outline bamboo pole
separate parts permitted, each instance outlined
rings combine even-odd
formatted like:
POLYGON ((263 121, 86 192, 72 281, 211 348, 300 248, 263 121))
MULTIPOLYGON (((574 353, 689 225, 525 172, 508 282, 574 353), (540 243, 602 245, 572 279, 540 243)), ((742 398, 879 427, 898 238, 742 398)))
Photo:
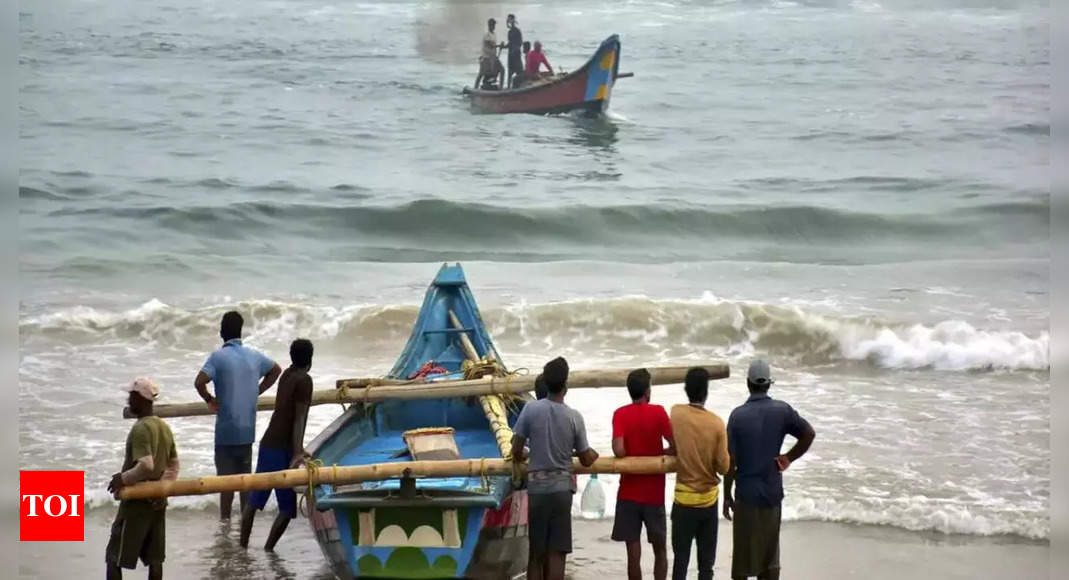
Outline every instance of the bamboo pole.
MULTIPOLYGON (((431 460, 374 464, 354 466, 331 466, 291 469, 273 472, 220 476, 206 476, 201 478, 164 481, 143 482, 123 488, 120 492, 120 499, 126 500, 209 494, 223 492, 239 492, 305 486, 311 481, 312 485, 326 484, 341 485, 406 477, 480 477, 484 475, 512 475, 516 466, 519 475, 526 476, 526 464, 515 465, 510 461, 498 458, 435 461, 431 460)), ((653 474, 668 473, 676 471, 676 458, 671 456, 600 458, 590 467, 583 467, 576 461, 573 468, 576 473, 610 473, 653 474)))
MULTIPOLYGON (((478 399, 488 421, 502 457, 506 459, 511 459, 511 441, 513 437, 513 431, 507 421, 507 411, 503 399, 496 395, 482 395, 478 399)), ((473 363, 479 362, 478 352, 466 331, 459 334, 462 348, 465 352, 466 357, 473 363)), ((448 312, 449 319, 454 328, 463 330, 463 326, 459 318, 451 308, 448 312)))
MULTIPOLYGON (((386 379, 345 379, 337 381, 337 390, 328 389, 313 391, 311 405, 350 403, 367 403, 393 399, 427 399, 461 397, 476 397, 482 395, 520 394, 534 389, 535 375, 511 375, 504 377, 485 377, 480 379, 416 383, 386 379)), ((627 375, 631 369, 601 369, 570 372, 567 385, 569 389, 616 387, 625 385, 627 375)), ((156 405, 155 415, 165 418, 214 414, 204 402, 172 405, 156 405)), ((676 384, 682 383, 689 366, 669 366, 665 367, 646 367, 651 375, 651 385, 676 384)), ((709 372, 711 380, 729 378, 729 368, 727 364, 708 363, 692 365, 705 368, 709 372)), ((258 410, 273 409, 274 397, 262 397, 257 406, 258 410)), ((124 418, 133 418, 125 408, 124 418)))

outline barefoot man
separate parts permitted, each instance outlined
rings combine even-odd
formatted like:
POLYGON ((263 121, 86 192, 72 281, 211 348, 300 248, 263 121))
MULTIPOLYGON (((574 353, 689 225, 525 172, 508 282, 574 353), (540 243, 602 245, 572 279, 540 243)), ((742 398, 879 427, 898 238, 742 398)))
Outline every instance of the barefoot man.
MULTIPOLYGON (((229 311, 222 317, 220 335, 224 344, 209 356, 195 380, 195 388, 204 401, 216 412, 215 439, 215 463, 217 475, 226 475, 251 473, 251 449, 255 436, 255 424, 258 396, 273 386, 281 373, 281 368, 267 356, 242 344, 243 319, 237 311, 229 311), (214 383, 215 395, 210 394, 207 388, 208 383, 214 383)), ((221 492, 220 497, 220 516, 222 520, 230 520, 234 492, 221 492)), ((247 492, 240 492, 240 503, 243 511, 247 503, 247 492)))
POLYGON ((599 455, 588 444, 584 421, 581 415, 564 403, 569 364, 559 357, 544 365, 542 376, 548 393, 546 398, 525 404, 516 422, 511 452, 515 461, 524 461, 527 457, 523 446, 529 442, 530 456, 528 476, 528 509, 529 563, 527 576, 528 580, 564 580, 566 555, 572 551, 571 506, 576 487, 572 472, 572 456, 577 455, 582 466, 592 465, 599 455))
MULTIPOLYGON (((107 490, 117 498, 124 487, 143 481, 172 480, 177 479, 179 463, 172 432, 168 424, 155 415, 153 405, 160 390, 154 381, 146 378, 138 378, 125 388, 129 393, 128 405, 131 412, 138 418, 128 434, 122 471, 113 475, 107 490)), ((121 500, 106 549, 106 576, 108 580, 122 580, 121 568, 134 569, 139 558, 148 568, 148 579, 161 580, 165 551, 165 514, 167 499, 154 499, 121 500)))
MULTIPOLYGON (((314 384, 308 373, 312 365, 313 345, 308 339, 296 339, 290 346, 291 366, 282 373, 277 390, 276 404, 269 425, 260 442, 256 468, 257 473, 279 471, 299 466, 307 457, 303 445, 304 434, 314 384)), ((272 551, 291 520, 297 516, 297 501, 295 491, 291 488, 274 489, 279 511, 264 546, 265 550, 272 551)), ((264 509, 272 490, 257 490, 250 493, 249 502, 242 514, 240 544, 243 548, 248 546, 249 540, 256 511, 264 509)))
POLYGON ((769 398, 768 392, 772 382, 770 365, 762 360, 754 360, 749 367, 747 381, 750 396, 746 403, 731 412, 727 427, 730 467, 724 479, 725 499, 723 510, 725 518, 733 521, 733 554, 731 578, 741 580, 754 576, 761 580, 778 580, 780 576, 779 537, 781 518, 781 504, 784 496, 782 472, 807 452, 815 437, 815 430, 789 404, 769 398), (796 438, 796 442, 786 454, 780 454, 783 441, 788 434, 796 438), (737 487, 736 498, 732 496, 732 483, 737 487))

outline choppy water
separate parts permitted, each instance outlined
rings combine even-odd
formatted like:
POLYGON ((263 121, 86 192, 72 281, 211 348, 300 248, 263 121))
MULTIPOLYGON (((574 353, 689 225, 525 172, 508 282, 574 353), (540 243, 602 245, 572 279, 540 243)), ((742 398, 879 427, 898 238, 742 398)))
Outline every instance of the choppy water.
MULTIPOLYGON (((216 342, 218 316, 234 306, 246 314, 249 342, 284 360, 286 343, 298 334, 315 340, 317 383, 384 372, 397 356, 438 261, 461 260, 508 364, 532 367, 561 352, 578 368, 723 358, 740 368, 751 355, 768 356, 780 374, 777 392, 810 418, 821 436, 789 478, 785 517, 868 523, 939 532, 1048 538, 1049 382, 1048 210, 1049 64, 1047 7, 1032 2, 668 2, 499 4, 484 3, 158 0, 150 3, 57 0, 23 7, 20 16, 22 278, 20 424, 23 467, 84 467, 89 485, 101 487, 119 462, 124 429, 116 387, 139 373, 161 378, 167 401, 193 400, 192 377, 216 342), (457 92, 473 75, 472 56, 484 18, 516 11, 526 36, 543 40, 552 63, 573 70, 610 32, 622 35, 622 69, 637 73, 615 88, 612 114, 606 119, 472 116, 457 92)), ((174 419, 186 475, 211 473, 211 421, 174 419)), ((606 396, 622 404, 626 394, 576 393, 570 402, 586 413, 594 442, 610 445, 606 396)), ((739 378, 720 384, 709 405, 724 416, 746 397, 739 378)), ((322 427, 337 411, 318 407, 312 421, 322 427)), ((670 388, 656 393, 665 405, 683 399, 670 388)))

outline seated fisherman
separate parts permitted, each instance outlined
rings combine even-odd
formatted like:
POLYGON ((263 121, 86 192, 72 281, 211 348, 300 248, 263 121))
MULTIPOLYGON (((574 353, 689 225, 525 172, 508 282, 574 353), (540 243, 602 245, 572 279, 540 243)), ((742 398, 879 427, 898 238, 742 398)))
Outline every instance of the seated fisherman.
POLYGON ((548 71, 549 75, 554 75, 553 70, 542 49, 542 45, 540 41, 535 41, 533 49, 526 57, 526 66, 525 71, 528 81, 537 80, 540 76, 540 67, 544 64, 548 71))

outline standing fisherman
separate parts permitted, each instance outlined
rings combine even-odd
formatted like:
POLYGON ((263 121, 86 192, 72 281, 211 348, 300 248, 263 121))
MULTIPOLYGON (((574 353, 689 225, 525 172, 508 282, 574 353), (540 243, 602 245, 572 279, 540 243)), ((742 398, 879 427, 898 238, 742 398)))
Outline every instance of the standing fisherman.
MULTIPOLYGON (((312 365, 313 345, 308 339, 296 339, 290 346, 291 366, 283 372, 278 384, 276 403, 269 425, 260 442, 256 468, 257 473, 277 471, 297 467, 307 459, 303 444, 304 435, 313 389, 313 382, 308 373, 312 365)), ((295 491, 291 488, 276 488, 275 493, 279 511, 265 544, 265 550, 272 551, 291 520, 297 516, 297 500, 295 491)), ((256 511, 264 509, 272 490, 257 490, 250 493, 249 502, 242 514, 240 541, 241 547, 247 547, 256 511)))
POLYGON ((506 21, 506 25, 508 29, 507 36, 507 44, 508 72, 507 70, 508 85, 510 88, 514 87, 518 79, 524 75, 525 68, 525 64, 521 54, 521 50, 523 43, 522 32, 518 26, 516 18, 514 14, 508 14, 506 21))
POLYGON ((724 517, 730 521, 734 511, 732 579, 740 580, 756 575, 760 580, 778 580, 780 575, 779 538, 781 519, 781 504, 784 496, 782 472, 807 452, 815 437, 815 430, 788 403, 771 399, 767 393, 772 383, 770 366, 764 360, 754 360, 748 369, 747 384, 750 394, 747 402, 734 410, 729 417, 727 432, 731 466, 725 477, 724 517), (798 442, 785 454, 779 453, 787 434, 796 438, 798 442), (732 483, 737 484, 737 499, 732 498, 732 483))
POLYGON ((671 411, 671 421, 676 444, 677 472, 672 511, 673 580, 686 580, 692 544, 697 545, 698 580, 712 580, 718 537, 718 506, 719 476, 725 474, 730 464, 724 420, 705 408, 708 392, 709 374, 704 368, 690 368, 685 377, 685 390, 689 403, 685 405, 675 405, 671 411))
POLYGON ((583 417, 564 403, 569 364, 559 356, 544 366, 542 376, 548 394, 546 398, 525 404, 515 424, 511 453, 515 462, 527 459, 524 444, 529 442, 530 456, 528 475, 528 533, 530 546, 527 579, 532 580, 563 580, 567 554, 572 551, 571 507, 576 484, 572 471, 572 456, 577 455, 582 466, 591 466, 599 455, 589 446, 583 417))
MULTIPOLYGON (((117 500, 123 487, 143 481, 174 480, 178 477, 179 462, 172 432, 168 424, 154 414, 153 403, 159 392, 158 386, 150 379, 138 378, 125 388, 129 392, 128 405, 130 410, 138 419, 128 434, 122 471, 113 475, 107 489, 117 500)), ((165 552, 165 517, 167 502, 166 498, 121 500, 106 549, 106 575, 108 580, 122 580, 122 568, 134 569, 139 558, 148 568, 149 580, 161 580, 165 552)))
MULTIPOLYGON (((198 393, 216 414, 215 437, 215 463, 217 475, 227 475, 252 473, 251 449, 254 440, 258 396, 273 386, 281 373, 279 365, 258 351, 243 346, 241 338, 243 319, 237 311, 229 311, 222 317, 220 335, 225 344, 209 356, 195 380, 195 387, 198 393), (210 394, 207 389, 208 382, 214 383, 215 395, 210 394)), ((221 492, 220 497, 220 516, 222 520, 230 520, 234 492, 221 492)), ((247 492, 240 492, 240 504, 243 512, 247 502, 247 492)))
MULTIPOLYGON (((654 580, 665 580, 667 573, 667 531, 665 507, 665 474, 621 474, 611 538, 626 544, 628 580, 641 580, 641 532, 644 524, 648 541, 654 550, 654 580)), ((633 403, 616 409, 612 421, 612 449, 616 457, 674 455, 672 426, 663 406, 650 404, 651 376, 647 369, 636 369, 627 376, 627 387, 633 403), (662 443, 667 441, 667 449, 662 443)))

